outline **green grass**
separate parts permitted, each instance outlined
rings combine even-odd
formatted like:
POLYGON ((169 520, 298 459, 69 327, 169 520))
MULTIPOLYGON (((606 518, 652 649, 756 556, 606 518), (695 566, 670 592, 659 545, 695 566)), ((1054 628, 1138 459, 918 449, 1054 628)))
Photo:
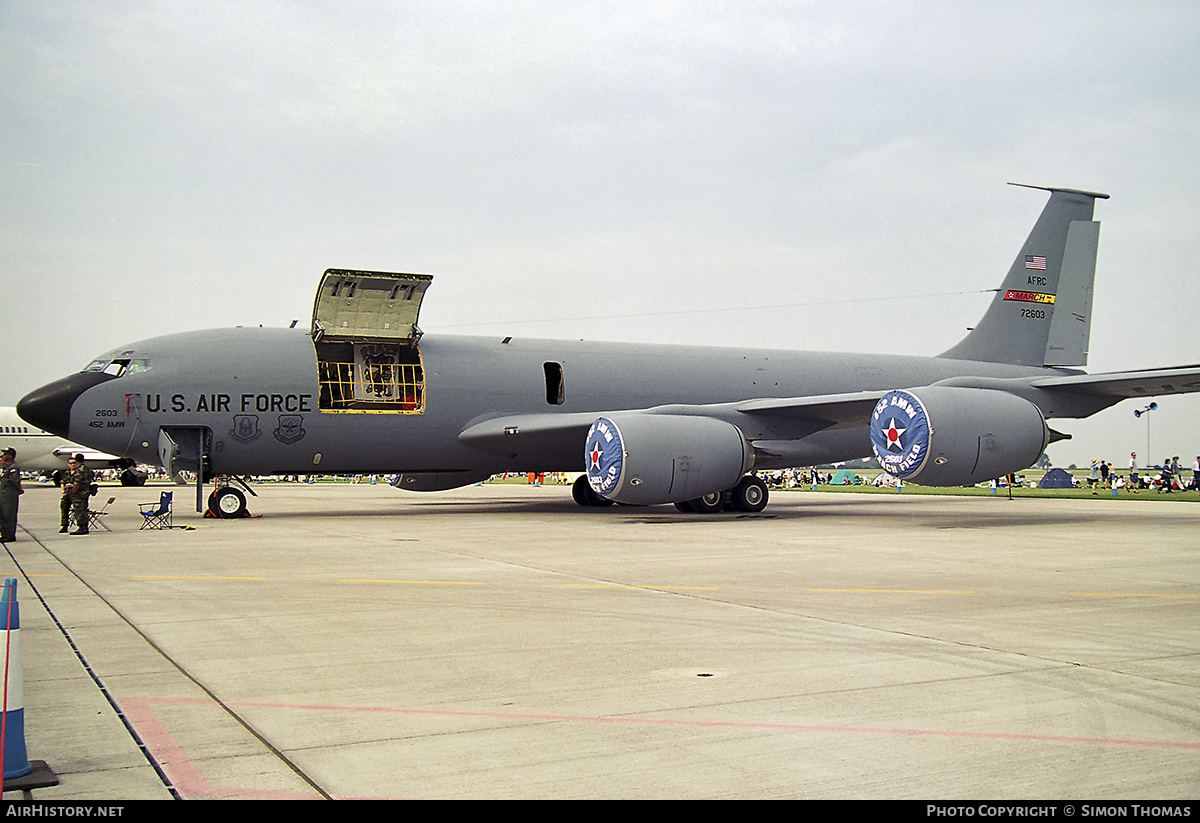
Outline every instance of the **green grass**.
MULTIPOLYGON (((993 495, 991 488, 961 487, 927 487, 907 483, 899 492, 894 488, 861 486, 819 485, 816 493, 846 493, 888 495, 939 495, 985 497, 1009 497, 1008 488, 998 488, 993 495)), ((1095 496, 1088 488, 1072 489, 1040 489, 1035 486, 1030 488, 1020 487, 1012 489, 1012 498, 1045 498, 1066 499, 1077 498, 1114 499, 1111 490, 1099 489, 1095 496)), ((1121 488, 1115 499, 1127 500, 1183 500, 1200 502, 1200 495, 1193 491, 1165 493, 1161 494, 1148 490, 1141 490, 1136 495, 1121 488)), ((771 488, 771 493, 813 492, 810 485, 791 489, 771 488)))
MULTIPOLYGON (((1060 499, 1083 498, 1130 500, 1167 500, 1200 502, 1200 494, 1194 491, 1179 491, 1168 494, 1142 489, 1136 495, 1121 488, 1115 498, 1111 490, 1099 489, 1094 497, 1086 485, 1087 472, 1075 477, 1085 482, 1085 487, 1073 489, 1046 489, 1018 487, 1012 490, 1012 498, 1049 498, 1060 499)), ((900 492, 891 487, 875 487, 867 485, 832 485, 822 484, 817 487, 816 494, 835 493, 845 493, 875 495, 931 495, 985 497, 1009 497, 1008 488, 998 488, 994 495, 990 488, 966 487, 929 487, 906 483, 900 492)), ((810 484, 791 488, 770 487, 770 494, 814 493, 810 484)), ((489 480, 488 485, 497 484, 529 485, 525 476, 489 480)), ((547 477, 546 487, 558 486, 547 477)), ((1037 480, 1044 473, 1038 471, 1037 480)), ((1036 482, 1031 473, 1027 477, 1036 482)), ((560 485, 565 489, 569 489, 569 485, 560 485)))

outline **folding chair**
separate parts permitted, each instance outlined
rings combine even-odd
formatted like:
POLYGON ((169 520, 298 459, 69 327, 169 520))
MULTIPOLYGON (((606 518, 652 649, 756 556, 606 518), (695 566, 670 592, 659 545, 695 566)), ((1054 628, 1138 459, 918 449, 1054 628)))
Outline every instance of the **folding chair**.
POLYGON ((111 496, 100 510, 87 510, 90 529, 99 526, 103 527, 107 531, 111 531, 103 521, 102 517, 107 514, 107 508, 117 499, 111 496))
POLYGON ((153 529, 167 529, 172 528, 171 518, 172 512, 172 502, 173 492, 165 491, 161 493, 160 499, 157 503, 153 502, 139 504, 139 510, 144 519, 143 523, 139 530, 148 528, 153 529))

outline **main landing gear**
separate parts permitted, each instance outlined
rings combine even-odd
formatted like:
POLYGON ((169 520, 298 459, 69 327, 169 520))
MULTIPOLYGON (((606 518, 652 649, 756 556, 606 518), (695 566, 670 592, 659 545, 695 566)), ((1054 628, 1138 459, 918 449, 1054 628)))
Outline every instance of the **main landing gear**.
MULTIPOLYGON (((768 491, 764 482, 755 475, 745 475, 734 488, 725 491, 713 493, 700 498, 674 503, 676 509, 682 512, 704 514, 717 513, 727 509, 745 513, 755 513, 763 511, 768 501, 768 491)), ((576 503, 585 507, 611 506, 613 502, 597 495, 588 482, 586 475, 582 475, 573 483, 572 494, 576 503)))
POLYGON ((572 487, 572 496, 577 504, 584 507, 603 507, 613 505, 613 501, 599 496, 591 487, 586 474, 577 478, 572 487))
POLYGON ((769 495, 765 482, 753 475, 745 475, 733 489, 712 493, 696 499, 674 503, 677 510, 686 513, 712 514, 727 510, 745 513, 755 513, 763 511, 767 504, 769 495))

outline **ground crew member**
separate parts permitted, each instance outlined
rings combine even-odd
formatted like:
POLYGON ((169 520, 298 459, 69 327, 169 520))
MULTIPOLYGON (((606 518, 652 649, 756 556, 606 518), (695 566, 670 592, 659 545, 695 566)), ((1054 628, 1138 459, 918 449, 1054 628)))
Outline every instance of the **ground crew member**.
POLYGON ((89 531, 87 503, 93 481, 93 471, 85 466, 82 454, 77 454, 69 459, 67 472, 62 478, 61 519, 60 533, 68 533, 69 517, 73 513, 77 528, 72 535, 87 535, 89 531))
POLYGON ((23 494, 19 469, 14 462, 16 454, 15 450, 8 448, 0 452, 0 542, 13 542, 16 538, 16 532, 19 495, 23 494))

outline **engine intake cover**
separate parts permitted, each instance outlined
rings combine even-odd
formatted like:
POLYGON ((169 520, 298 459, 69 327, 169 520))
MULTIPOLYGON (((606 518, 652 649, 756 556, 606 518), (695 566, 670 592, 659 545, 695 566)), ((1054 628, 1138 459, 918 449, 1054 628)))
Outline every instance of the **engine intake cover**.
POLYGON ((737 484, 748 468, 751 454, 748 444, 739 429, 731 423, 707 417, 632 413, 598 418, 592 425, 586 438, 585 455, 589 485, 598 495, 620 503, 643 505, 678 502, 729 489, 737 484))
POLYGON ((931 386, 909 391, 892 391, 883 396, 874 410, 870 425, 872 448, 882 467, 891 474, 918 484, 934 486, 969 485, 1027 468, 1039 458, 1049 441, 1049 430, 1039 408, 1027 400, 1001 391, 961 387, 931 386))

